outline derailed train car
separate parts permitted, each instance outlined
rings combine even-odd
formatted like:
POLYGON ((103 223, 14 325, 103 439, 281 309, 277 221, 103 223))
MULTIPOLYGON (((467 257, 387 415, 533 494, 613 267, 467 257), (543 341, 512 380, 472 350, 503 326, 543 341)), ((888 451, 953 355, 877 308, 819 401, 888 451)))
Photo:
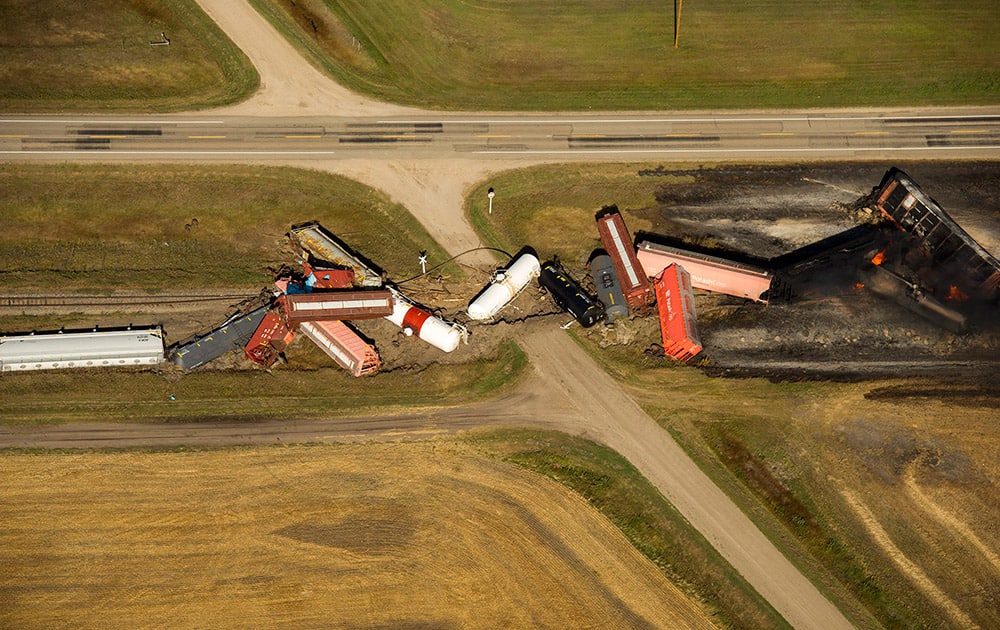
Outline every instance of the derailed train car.
POLYGON ((592 296, 555 261, 550 261, 543 264, 538 279, 539 285, 547 290, 558 307, 570 313, 582 327, 591 327, 603 319, 605 314, 602 304, 592 296))
POLYGON ((672 263, 658 275, 653 281, 659 315, 664 354, 680 361, 688 361, 701 352, 703 348, 696 324, 696 314, 690 276, 684 268, 672 263))
POLYGON ((771 273, 755 266, 739 263, 719 257, 643 240, 637 245, 637 256, 647 276, 655 277, 671 264, 681 265, 690 274, 692 287, 710 291, 723 293, 760 302, 767 303, 772 281, 771 273))
POLYGON ((354 285, 362 287, 381 287, 383 283, 381 275, 374 265, 365 261, 332 234, 315 221, 292 227, 290 235, 300 247, 310 253, 315 259, 352 270, 354 285))
POLYGON ((633 310, 641 310, 646 308, 654 301, 654 292, 635 252, 635 248, 623 218, 616 206, 607 206, 596 215, 598 231, 603 245, 614 267, 620 289, 629 308, 633 310))
POLYGON ((598 254, 592 258, 590 265, 591 275, 593 279, 597 295, 604 307, 607 322, 612 323, 620 318, 628 317, 630 311, 618 280, 615 267, 611 257, 606 254, 598 254))
POLYGON ((257 330, 268 312, 268 305, 263 305, 253 310, 235 315, 206 333, 201 334, 172 346, 167 357, 184 370, 191 370, 217 358, 232 350, 243 350, 257 330))
POLYGON ((163 330, 158 326, 152 327, 65 332, 59 331, 0 336, 0 371, 13 372, 53 369, 102 367, 122 367, 156 365, 164 360, 163 330))

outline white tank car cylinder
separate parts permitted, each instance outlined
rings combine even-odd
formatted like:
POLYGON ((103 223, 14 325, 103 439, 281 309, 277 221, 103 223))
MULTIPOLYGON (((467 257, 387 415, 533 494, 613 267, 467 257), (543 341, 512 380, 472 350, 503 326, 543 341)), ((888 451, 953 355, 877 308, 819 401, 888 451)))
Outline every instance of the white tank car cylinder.
POLYGON ((384 317, 404 330, 404 334, 415 336, 445 352, 451 352, 457 348, 463 336, 463 332, 459 327, 450 324, 414 305, 397 291, 392 291, 394 303, 393 314, 384 317))
POLYGON ((491 319, 520 293, 528 284, 531 280, 538 277, 540 273, 540 263, 536 256, 530 253, 526 252, 516 258, 505 272, 502 280, 495 281, 489 286, 475 299, 469 305, 467 311, 470 318, 481 321, 491 319))

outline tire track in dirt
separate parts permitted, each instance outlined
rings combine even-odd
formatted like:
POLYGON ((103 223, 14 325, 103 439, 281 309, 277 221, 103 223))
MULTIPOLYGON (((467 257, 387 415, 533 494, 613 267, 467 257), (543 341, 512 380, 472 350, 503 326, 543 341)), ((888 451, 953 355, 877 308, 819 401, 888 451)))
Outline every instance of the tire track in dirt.
POLYGON ((922 463, 918 460, 907 467, 903 477, 904 487, 908 495, 930 516, 941 524, 946 531, 957 533, 967 542, 973 546, 996 571, 1000 572, 1000 557, 990 549, 968 525, 949 511, 943 508, 923 492, 916 480, 916 468, 922 463))
POLYGON ((837 481, 842 496, 875 542, 908 579, 922 592, 949 615, 956 623, 958 627, 975 627, 972 619, 951 600, 921 568, 908 558, 892 539, 863 501, 844 484, 837 481))

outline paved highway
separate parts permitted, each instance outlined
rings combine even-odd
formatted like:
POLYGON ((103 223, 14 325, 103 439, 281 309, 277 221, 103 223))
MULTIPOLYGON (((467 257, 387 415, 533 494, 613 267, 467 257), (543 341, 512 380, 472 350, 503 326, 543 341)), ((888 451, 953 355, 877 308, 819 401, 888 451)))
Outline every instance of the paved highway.
POLYGON ((964 109, 928 114, 900 112, 872 114, 807 113, 780 115, 501 115, 449 114, 395 117, 272 117, 171 115, 100 117, 78 116, 5 116, 0 119, 0 154, 4 159, 31 158, 109 159, 123 157, 166 159, 387 159, 412 158, 539 159, 544 161, 686 159, 882 159, 886 158, 993 159, 1000 157, 1000 112, 964 109))

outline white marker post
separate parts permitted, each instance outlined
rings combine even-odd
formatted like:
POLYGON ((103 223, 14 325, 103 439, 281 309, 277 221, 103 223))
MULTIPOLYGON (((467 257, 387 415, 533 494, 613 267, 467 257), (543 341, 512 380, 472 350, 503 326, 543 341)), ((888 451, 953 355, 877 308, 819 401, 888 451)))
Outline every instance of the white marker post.
POLYGON ((493 199, 495 195, 494 189, 492 187, 488 189, 489 209, 488 213, 491 215, 492 213, 492 207, 493 199))

